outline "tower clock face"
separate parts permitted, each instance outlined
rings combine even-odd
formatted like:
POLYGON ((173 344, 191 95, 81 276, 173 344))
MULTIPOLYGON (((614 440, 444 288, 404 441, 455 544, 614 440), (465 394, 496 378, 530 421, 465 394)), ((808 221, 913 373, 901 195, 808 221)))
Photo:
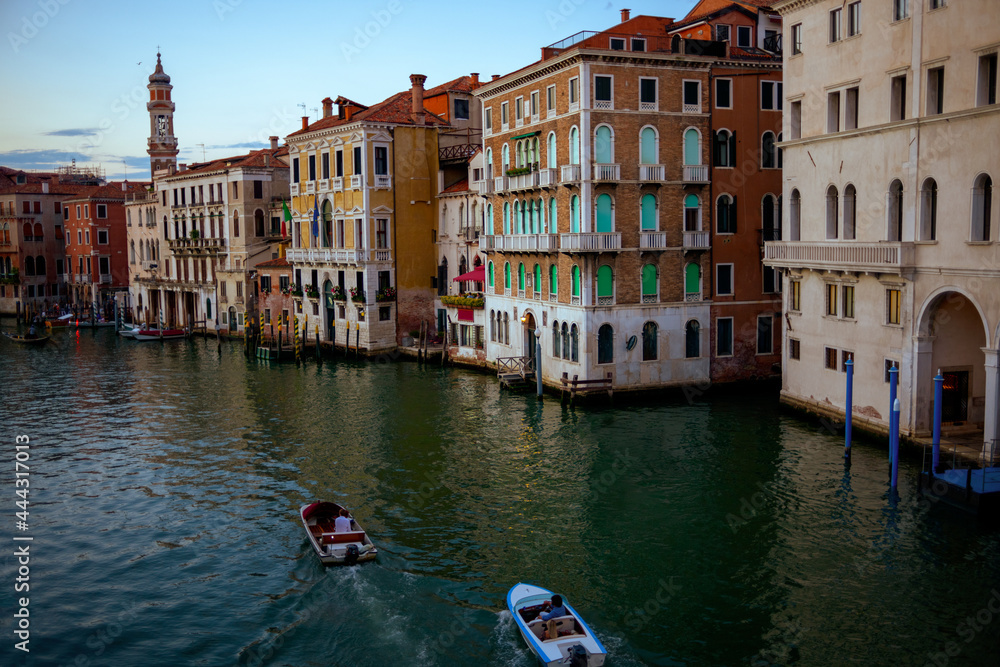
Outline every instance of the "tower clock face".
POLYGON ((167 120, 167 116, 163 115, 158 115, 156 120, 157 128, 157 133, 160 138, 168 136, 167 120))

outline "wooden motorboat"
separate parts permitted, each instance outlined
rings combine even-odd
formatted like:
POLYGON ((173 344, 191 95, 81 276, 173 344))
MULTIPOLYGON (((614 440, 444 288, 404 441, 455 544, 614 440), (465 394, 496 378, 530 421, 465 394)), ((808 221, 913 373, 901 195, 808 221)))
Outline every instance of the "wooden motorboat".
POLYGON ((324 565, 334 565, 341 564, 352 565, 356 563, 374 560, 378 551, 363 529, 350 517, 352 530, 348 532, 335 532, 335 521, 343 507, 333 502, 318 501, 300 507, 300 516, 308 538, 314 550, 324 565))
POLYGON ((135 335, 141 330, 141 327, 133 327, 128 325, 124 325, 123 328, 118 331, 118 335, 125 338, 134 339, 135 335))
POLYGON ((33 338, 23 337, 25 336, 18 336, 4 331, 3 335, 10 340, 16 343, 30 345, 44 345, 50 338, 50 336, 37 336, 33 338))
POLYGON ((187 338, 188 332, 183 329, 142 329, 135 332, 132 337, 136 340, 141 341, 151 341, 187 338))
POLYGON ((519 582, 509 590, 507 597, 508 607, 518 628, 529 647, 545 666, 569 665, 573 667, 597 667, 605 663, 606 650, 577 612, 564 600, 566 615, 542 621, 539 615, 549 607, 553 593, 543 588, 519 582))

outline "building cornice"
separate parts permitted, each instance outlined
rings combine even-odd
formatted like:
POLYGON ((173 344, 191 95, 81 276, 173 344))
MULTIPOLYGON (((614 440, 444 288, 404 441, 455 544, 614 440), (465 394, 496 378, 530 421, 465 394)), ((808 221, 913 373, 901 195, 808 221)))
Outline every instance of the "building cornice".
POLYGON ((819 4, 826 0, 780 0, 772 5, 771 9, 783 16, 800 10, 815 4, 819 4))

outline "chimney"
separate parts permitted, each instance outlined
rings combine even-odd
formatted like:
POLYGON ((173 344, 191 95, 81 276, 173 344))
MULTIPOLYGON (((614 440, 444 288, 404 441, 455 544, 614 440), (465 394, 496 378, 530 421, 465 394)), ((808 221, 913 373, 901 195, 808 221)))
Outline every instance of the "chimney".
POLYGON ((127 180, 123 180, 122 185, 122 190, 123 192, 127 192, 128 190, 128 185, 127 180))
POLYGON ((500 75, 498 74, 493 74, 491 80, 492 81, 494 81, 500 78, 500 75))
POLYGON ((270 136, 269 138, 271 151, 272 150, 276 150, 278 147, 278 137, 276 136, 270 136))
POLYGON ((479 73, 471 73, 472 87, 475 88, 479 87, 480 85, 479 77, 479 73))
POLYGON ((45 194, 49 193, 49 184, 48 180, 44 180, 43 182, 42 180, 42 193, 45 194))
POLYGON ((630 9, 621 9, 621 21, 622 23, 627 22, 630 18, 630 9))
POLYGON ((413 122, 417 125, 425 125, 425 118, 423 102, 425 75, 417 74, 410 75, 411 87, 412 107, 411 114, 413 122))
POLYGON ((185 163, 181 163, 179 166, 179 171, 182 172, 186 171, 188 165, 185 163))
POLYGON ((269 165, 270 161, 270 154, 268 153, 264 153, 263 160, 264 158, 264 166, 265 168, 271 166, 269 165))
POLYGON ((308 127, 308 116, 303 116, 301 117, 302 123, 302 130, 306 130, 308 127))
POLYGON ((333 100, 329 97, 322 100, 323 118, 327 118, 331 116, 332 112, 333 100))

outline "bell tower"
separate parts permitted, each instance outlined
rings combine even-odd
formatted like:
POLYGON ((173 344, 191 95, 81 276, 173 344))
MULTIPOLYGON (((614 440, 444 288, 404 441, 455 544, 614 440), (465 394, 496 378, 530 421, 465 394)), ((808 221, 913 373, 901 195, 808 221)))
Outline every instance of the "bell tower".
POLYGON ((175 106, 171 99, 171 90, 170 77, 164 73, 158 51, 155 72, 149 76, 148 89, 150 93, 147 109, 150 115, 150 134, 147 151, 150 156, 151 176, 155 176, 157 171, 176 167, 176 157, 179 152, 174 134, 173 115, 175 106))

